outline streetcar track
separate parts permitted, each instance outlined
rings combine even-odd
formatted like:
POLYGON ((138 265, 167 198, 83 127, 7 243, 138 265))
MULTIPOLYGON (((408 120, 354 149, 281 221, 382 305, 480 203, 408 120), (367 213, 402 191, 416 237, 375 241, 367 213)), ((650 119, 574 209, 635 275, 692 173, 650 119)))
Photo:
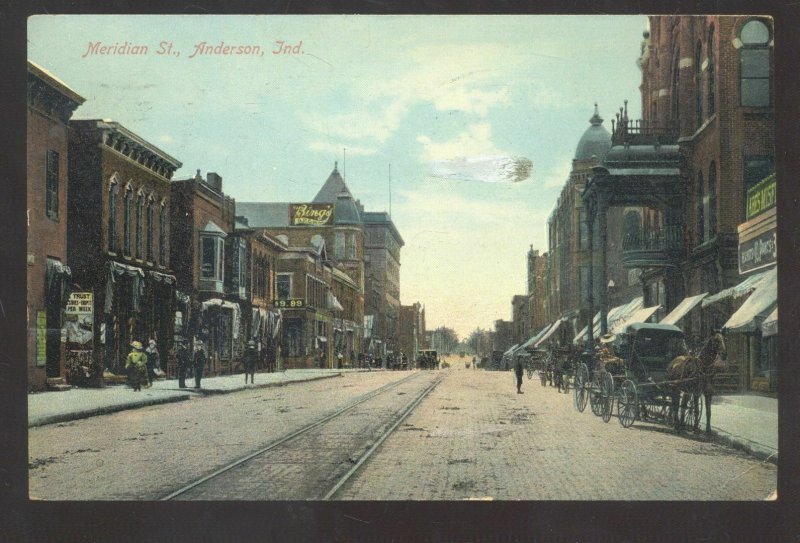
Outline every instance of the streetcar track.
MULTIPOLYGON (((161 498, 160 501, 166 501, 171 500, 255 458, 340 416, 353 409, 359 405, 411 380, 426 373, 421 372, 412 374, 399 380, 381 386, 342 408, 296 430, 243 457, 236 460, 196 480, 161 498)), ((429 387, 425 390, 431 390, 441 381, 442 376, 434 381, 434 387, 429 387)), ((405 412, 400 421, 407 416, 405 412)))

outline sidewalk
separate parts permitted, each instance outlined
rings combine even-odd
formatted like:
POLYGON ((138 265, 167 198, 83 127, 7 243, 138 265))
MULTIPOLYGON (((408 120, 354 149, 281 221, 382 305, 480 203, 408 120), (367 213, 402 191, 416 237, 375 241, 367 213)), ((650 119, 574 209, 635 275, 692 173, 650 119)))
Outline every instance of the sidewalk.
MULTIPOLYGON (((778 458, 778 399, 753 394, 743 394, 715 396, 712 403, 711 426, 717 439, 736 448, 741 449, 757 457, 777 464, 778 458)), ((700 427, 705 428, 705 413, 700 427)))
POLYGON ((189 388, 179 389, 177 379, 157 380, 151 388, 135 392, 126 385, 109 385, 101 389, 88 389, 76 388, 61 392, 45 392, 28 395, 28 427, 33 427, 79 419, 152 405, 186 400, 204 395, 229 393, 241 390, 285 385, 290 383, 310 381, 339 376, 346 372, 367 370, 347 369, 328 370, 316 369, 300 369, 273 373, 255 373, 255 384, 245 384, 243 374, 203 378, 200 390, 194 389, 194 379, 187 379, 186 383, 189 388))

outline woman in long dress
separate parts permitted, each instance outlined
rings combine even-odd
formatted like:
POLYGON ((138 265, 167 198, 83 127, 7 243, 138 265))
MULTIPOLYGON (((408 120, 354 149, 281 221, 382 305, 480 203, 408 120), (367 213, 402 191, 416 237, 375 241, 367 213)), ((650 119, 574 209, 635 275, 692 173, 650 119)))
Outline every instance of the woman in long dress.
POLYGON ((138 341, 131 342, 132 351, 127 355, 125 367, 128 373, 128 384, 136 391, 141 390, 142 383, 148 383, 147 366, 147 356, 143 351, 143 345, 138 341))

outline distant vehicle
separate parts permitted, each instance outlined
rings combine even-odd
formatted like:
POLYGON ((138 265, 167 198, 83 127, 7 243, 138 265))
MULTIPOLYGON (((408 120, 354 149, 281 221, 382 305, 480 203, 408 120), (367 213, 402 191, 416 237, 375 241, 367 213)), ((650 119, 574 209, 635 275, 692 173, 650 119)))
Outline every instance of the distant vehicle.
POLYGON ((420 369, 434 369, 438 368, 439 362, 438 354, 436 350, 425 349, 419 351, 419 358, 418 358, 420 369))

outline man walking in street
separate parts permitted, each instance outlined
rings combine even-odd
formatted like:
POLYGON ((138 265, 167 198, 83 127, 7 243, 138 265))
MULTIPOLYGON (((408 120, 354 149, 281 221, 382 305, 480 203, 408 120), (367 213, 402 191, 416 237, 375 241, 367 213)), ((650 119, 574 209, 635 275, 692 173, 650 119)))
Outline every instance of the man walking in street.
POLYGON ((203 342, 198 340, 196 345, 196 349, 194 355, 193 362, 194 374, 196 389, 200 389, 203 372, 207 360, 203 342))
POLYGON ((516 378, 517 394, 523 394, 521 388, 523 377, 524 368, 522 360, 522 357, 517 356, 514 366, 514 371, 516 378))
POLYGON ((245 385, 247 383, 249 375, 251 384, 254 384, 254 375, 257 358, 256 346, 254 341, 250 340, 248 343, 246 353, 245 351, 243 359, 245 374, 245 385))
POLYGON ((178 374, 179 388, 186 388, 186 382, 185 384, 187 370, 191 364, 191 358, 189 350, 189 339, 183 339, 178 345, 178 349, 176 355, 177 368, 178 374))

